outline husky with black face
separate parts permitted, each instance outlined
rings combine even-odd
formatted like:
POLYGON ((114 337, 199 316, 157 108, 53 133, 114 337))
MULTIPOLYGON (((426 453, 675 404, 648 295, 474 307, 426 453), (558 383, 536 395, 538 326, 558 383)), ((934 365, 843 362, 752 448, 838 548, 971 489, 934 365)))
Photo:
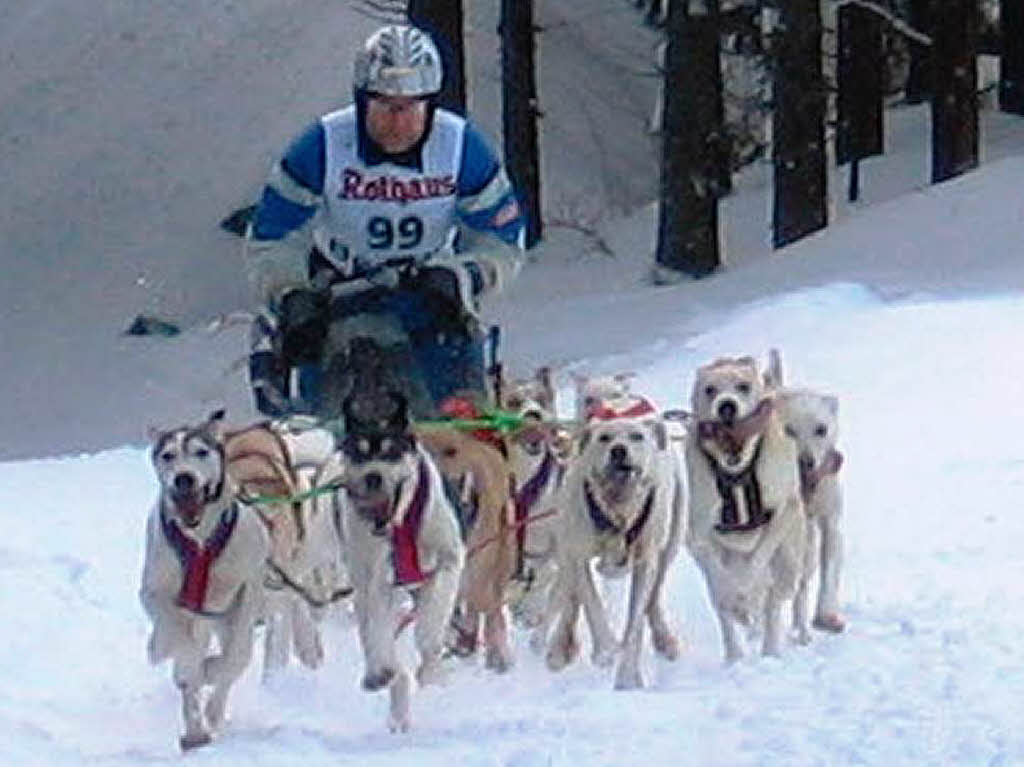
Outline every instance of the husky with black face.
POLYGON ((227 699, 231 687, 248 665, 252 656, 254 626, 263 605, 263 580, 270 544, 266 528, 257 516, 236 501, 234 485, 226 473, 222 428, 223 411, 217 411, 204 424, 151 433, 153 444, 151 459, 160 484, 160 495, 148 518, 140 600, 153 624, 148 646, 148 658, 153 664, 172 659, 174 682, 181 692, 185 734, 179 739, 183 751, 205 745, 224 721, 227 699), (212 651, 214 636, 220 652, 212 651))
POLYGON ((390 689, 389 727, 395 732, 409 729, 412 676, 399 662, 395 640, 410 616, 404 605, 405 593, 412 593, 415 604, 415 642, 421 658, 416 677, 420 685, 443 681, 442 655, 447 627, 451 619, 465 559, 456 510, 446 495, 440 473, 428 452, 420 445, 410 428, 406 399, 399 394, 357 393, 344 400, 345 434, 341 444, 346 488, 339 492, 341 534, 354 593, 356 615, 366 666, 362 687, 368 691, 390 689))

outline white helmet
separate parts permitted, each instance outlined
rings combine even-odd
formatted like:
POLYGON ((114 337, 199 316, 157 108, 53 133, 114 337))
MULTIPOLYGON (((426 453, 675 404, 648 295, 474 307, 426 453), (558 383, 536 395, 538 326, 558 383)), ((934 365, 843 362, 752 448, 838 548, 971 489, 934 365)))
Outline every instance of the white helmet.
POLYGON ((358 91, 394 96, 426 96, 439 93, 442 82, 442 65, 439 51, 427 33, 412 26, 393 25, 382 28, 369 37, 355 56, 353 86, 358 91))

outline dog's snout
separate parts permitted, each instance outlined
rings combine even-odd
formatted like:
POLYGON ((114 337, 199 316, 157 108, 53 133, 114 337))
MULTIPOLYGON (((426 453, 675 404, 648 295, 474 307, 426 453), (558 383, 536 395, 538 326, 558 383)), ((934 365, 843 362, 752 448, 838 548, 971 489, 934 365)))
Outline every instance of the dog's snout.
POLYGON ((189 493, 193 491, 196 485, 196 481, 193 475, 189 473, 182 472, 175 476, 173 482, 174 488, 177 493, 189 493))
POLYGON ((813 456, 808 452, 801 452, 798 457, 798 461, 799 467, 802 472, 808 472, 814 469, 815 462, 813 456))
POLYGON ((617 444, 613 446, 609 452, 609 457, 611 462, 617 464, 623 464, 627 462, 628 458, 628 450, 622 445, 617 444))
POLYGON ((738 412, 737 404, 732 400, 725 400, 719 404, 717 409, 718 417, 725 423, 730 423, 735 420, 738 412))
POLYGON ((383 476, 378 472, 373 471, 366 474, 363 478, 363 482, 365 489, 369 492, 375 492, 380 490, 383 485, 383 476))

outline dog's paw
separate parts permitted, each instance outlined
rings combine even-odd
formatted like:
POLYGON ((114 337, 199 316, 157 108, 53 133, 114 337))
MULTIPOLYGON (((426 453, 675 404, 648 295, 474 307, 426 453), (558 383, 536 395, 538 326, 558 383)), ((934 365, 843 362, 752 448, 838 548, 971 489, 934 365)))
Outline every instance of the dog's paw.
POLYGON ((362 689, 368 692, 373 692, 378 691, 388 686, 394 679, 396 674, 395 670, 389 667, 386 667, 374 672, 367 672, 364 676, 361 683, 362 689))
POLYGON ((654 648, 657 653, 667 660, 674 661, 680 657, 682 650, 682 644, 678 638, 670 632, 666 631, 652 632, 652 643, 654 648))
POLYGON ((838 613, 828 613, 814 617, 812 626, 819 630, 834 633, 840 633, 844 631, 846 626, 845 619, 838 613))
POLYGON ((618 667, 614 686, 616 690, 627 690, 642 689, 645 685, 639 668, 632 664, 624 663, 618 667))
POLYGON ((312 635, 312 641, 308 643, 304 643, 297 646, 297 653, 301 663, 309 669, 317 669, 322 665, 325 655, 321 638, 318 631, 312 635))
POLYGON ((546 663, 549 669, 553 671, 560 671, 572 663, 578 658, 580 650, 580 646, 573 637, 557 639, 548 650, 546 657, 546 663))
POLYGON ((812 634, 807 626, 799 626, 794 628, 792 636, 794 643, 805 646, 810 644, 812 641, 812 634))
POLYGON ((409 716, 402 716, 400 717, 389 715, 387 725, 390 732, 396 734, 408 733, 411 727, 411 722, 409 716))
POLYGON ((510 670, 514 664, 514 660, 510 647, 491 647, 487 650, 485 662, 485 667, 499 673, 504 673, 510 670))
POLYGON ((430 685, 436 685, 441 686, 447 683, 449 678, 449 671, 444 666, 439 658, 431 658, 423 662, 417 670, 416 677, 418 684, 422 687, 430 685))
POLYGON ((594 665, 600 668, 608 668, 614 663, 617 653, 617 647, 613 646, 595 646, 592 652, 591 660, 594 665))
POLYGON ((212 742, 212 737, 209 733, 203 732, 199 732, 185 735, 179 738, 179 745, 182 751, 185 752, 207 745, 212 742))

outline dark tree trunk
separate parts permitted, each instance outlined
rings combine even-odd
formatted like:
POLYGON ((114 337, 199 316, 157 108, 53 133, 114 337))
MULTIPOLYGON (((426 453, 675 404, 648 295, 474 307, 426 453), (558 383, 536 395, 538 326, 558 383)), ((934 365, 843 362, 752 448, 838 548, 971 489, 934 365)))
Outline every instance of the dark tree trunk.
POLYGON ((728 174, 729 149, 723 128, 722 87, 718 25, 718 0, 708 0, 706 13, 691 13, 685 0, 670 3, 667 25, 668 42, 665 62, 663 136, 658 235, 656 280, 670 281, 668 274, 683 273, 696 277, 708 275, 720 266, 717 198, 723 193, 721 182, 724 163, 728 174))
POLYGON ((462 0, 408 0, 408 16, 410 23, 429 32, 440 50, 444 67, 444 77, 438 103, 444 108, 464 116, 467 112, 467 104, 464 59, 463 14, 462 0))
MULTIPOLYGON (((927 46, 913 40, 909 40, 909 50, 910 56, 908 76, 905 88, 905 100, 911 104, 921 103, 930 99, 932 80, 931 72, 932 50, 927 46)), ((932 31, 932 0, 909 0, 909 24, 917 31, 930 35, 932 31)))
POLYGON ((505 162, 512 182, 525 208, 526 226, 526 247, 532 247, 542 236, 540 173, 537 122, 539 115, 536 85, 535 60, 535 29, 533 21, 533 0, 502 0, 500 28, 502 59, 503 130, 505 162))
POLYGON ((976 56, 978 25, 978 10, 976 0, 946 0, 943 5, 943 12, 934 25, 933 46, 932 155, 932 182, 938 183, 976 167, 978 163, 978 120, 976 56))
POLYGON ((869 10, 853 4, 839 8, 838 65, 838 122, 836 136, 836 161, 840 164, 883 153, 883 111, 885 80, 881 18, 869 10))
POLYGON ((821 50, 822 22, 818 0, 786 0, 781 3, 780 23, 775 32, 773 54, 776 70, 774 82, 773 143, 774 180, 773 241, 775 247, 782 247, 827 226, 827 165, 825 139, 826 88, 823 75, 821 50))
POLYGON ((1001 64, 999 90, 999 102, 1001 110, 1012 113, 1024 115, 1024 0, 1002 0, 1000 14, 1001 64))

